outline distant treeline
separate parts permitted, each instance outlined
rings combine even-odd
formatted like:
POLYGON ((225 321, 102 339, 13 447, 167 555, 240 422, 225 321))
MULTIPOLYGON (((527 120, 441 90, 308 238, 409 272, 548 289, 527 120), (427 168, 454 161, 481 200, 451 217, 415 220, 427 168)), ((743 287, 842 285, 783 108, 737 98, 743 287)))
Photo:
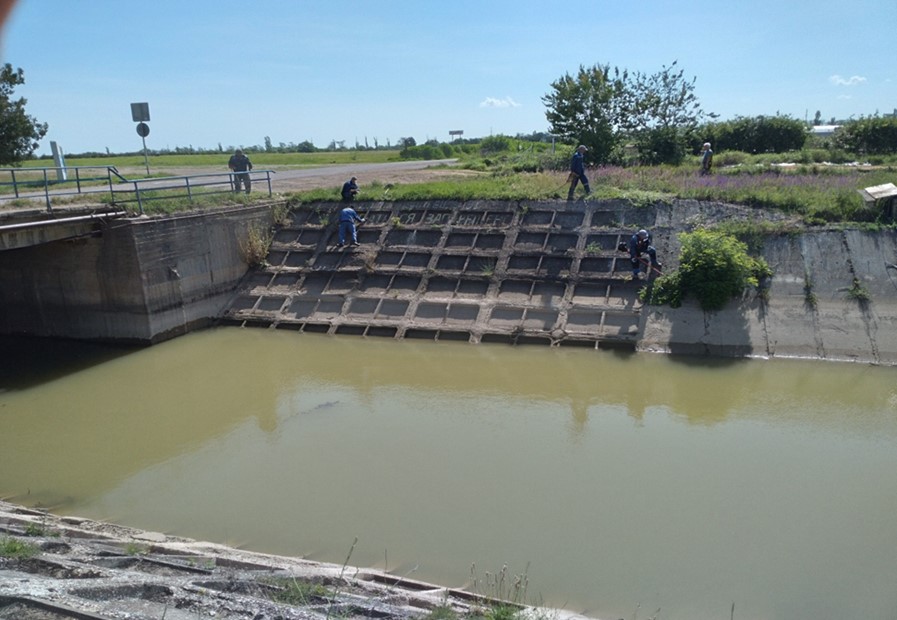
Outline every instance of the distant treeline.
MULTIPOLYGON (((365 139, 364 143, 357 142, 353 147, 346 146, 345 141, 333 141, 326 147, 318 147, 308 140, 297 143, 291 142, 274 144, 272 140, 266 136, 263 144, 247 146, 224 145, 220 143, 214 148, 188 146, 159 149, 146 149, 147 156, 217 154, 231 153, 238 148, 249 154, 256 153, 316 153, 320 152, 400 150, 401 156, 408 159, 431 159, 450 158, 458 155, 475 153, 484 143, 487 151, 508 150, 512 141, 508 136, 490 136, 482 138, 457 139, 450 142, 440 142, 434 138, 419 145, 413 137, 402 137, 395 143, 380 144, 377 139, 373 139, 373 146, 365 139), (505 148, 495 148, 497 139, 505 148)), ((144 151, 112 152, 107 149, 103 152, 91 151, 76 153, 65 153, 66 157, 75 158, 107 158, 111 156, 143 156, 144 151)), ((550 143, 553 137, 545 132, 533 132, 529 134, 518 134, 513 140, 536 143, 550 143)), ((41 160, 52 159, 52 155, 42 155, 36 158, 41 160)))

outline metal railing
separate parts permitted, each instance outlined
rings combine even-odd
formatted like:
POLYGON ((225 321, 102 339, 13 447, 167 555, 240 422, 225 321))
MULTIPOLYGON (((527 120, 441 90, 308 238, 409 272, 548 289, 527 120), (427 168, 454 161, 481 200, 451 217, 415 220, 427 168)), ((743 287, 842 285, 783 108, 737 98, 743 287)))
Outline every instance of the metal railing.
POLYGON ((122 176, 114 166, 75 166, 62 169, 57 167, 35 168, 0 168, 0 202, 15 200, 34 200, 43 198, 48 212, 52 212, 52 199, 77 195, 94 194, 104 194, 109 196, 112 205, 125 205, 136 202, 140 214, 144 213, 144 204, 154 200, 186 198, 191 201, 205 195, 229 193, 234 191, 234 180, 237 175, 247 176, 253 184, 265 183, 269 197, 273 195, 272 178, 273 170, 263 170, 240 173, 231 172, 150 178, 129 180, 122 176))
POLYGON ((62 168, 54 167, 32 168, 0 168, 0 201, 23 199, 44 199, 48 212, 52 210, 51 197, 60 197, 78 195, 93 192, 110 192, 115 179, 126 181, 114 166, 74 166, 62 168), (69 178, 73 172, 74 178, 69 178), (55 179, 50 176, 55 175, 55 179))
POLYGON ((235 192, 234 178, 238 176, 248 177, 254 185, 265 182, 269 198, 273 195, 272 178, 273 170, 261 170, 242 173, 214 173, 129 180, 124 180, 110 188, 113 205, 125 205, 129 203, 137 203, 140 215, 144 213, 144 203, 156 200, 168 200, 178 198, 186 198, 191 201, 202 196, 235 192))

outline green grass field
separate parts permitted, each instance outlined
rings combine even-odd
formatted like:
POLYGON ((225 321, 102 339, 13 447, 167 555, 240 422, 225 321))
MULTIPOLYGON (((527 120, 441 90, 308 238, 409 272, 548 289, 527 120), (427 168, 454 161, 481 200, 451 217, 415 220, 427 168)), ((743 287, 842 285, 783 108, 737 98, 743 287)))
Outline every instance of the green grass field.
MULTIPOLYGON (((400 161, 399 150, 354 151, 356 150, 307 153, 249 153, 250 158, 255 168, 277 167, 282 168, 287 167, 291 168, 314 167, 338 164, 367 163, 382 163, 400 161)), ((227 163, 232 152, 216 153, 151 155, 147 159, 151 168, 218 167, 227 172, 227 163)), ((112 166, 121 169, 145 166, 143 155, 111 155, 107 157, 94 157, 86 158, 66 157, 65 166, 112 166)), ((24 161, 23 167, 53 167, 53 160, 46 159, 24 161)))
MULTIPOLYGON (((890 222, 880 222, 880 209, 867 209, 857 190, 894 181, 897 169, 890 159, 873 166, 817 163, 814 150, 777 155, 774 162, 769 157, 735 153, 723 153, 712 175, 700 176, 697 157, 689 158, 680 166, 600 166, 589 170, 593 193, 589 199, 622 199, 639 205, 685 197, 782 211, 798 217, 808 224, 855 222, 892 226, 890 222), (799 162, 785 166, 781 162, 799 162)), ((470 177, 413 184, 368 185, 364 189, 365 200, 556 200, 566 198, 566 153, 551 155, 529 151, 511 151, 484 157, 473 155, 464 157, 459 166, 481 172, 470 177)), ((357 163, 381 163, 401 161, 398 151, 346 151, 303 153, 256 153, 251 155, 255 169, 297 168, 357 163)), ((152 176, 164 176, 167 170, 189 168, 226 170, 229 153, 159 155, 148 158, 152 176)), ((69 166, 114 166, 121 171, 143 168, 143 156, 131 155, 102 158, 73 158, 66 161, 69 166)), ((288 195, 293 203, 338 200, 338 188, 329 187, 288 195)), ((190 203, 165 206, 161 200, 156 208, 165 211, 189 209, 190 203)), ((31 160, 25 166, 47 166, 49 160, 31 160)), ((225 194, 208 200, 230 203, 233 198, 225 194)))

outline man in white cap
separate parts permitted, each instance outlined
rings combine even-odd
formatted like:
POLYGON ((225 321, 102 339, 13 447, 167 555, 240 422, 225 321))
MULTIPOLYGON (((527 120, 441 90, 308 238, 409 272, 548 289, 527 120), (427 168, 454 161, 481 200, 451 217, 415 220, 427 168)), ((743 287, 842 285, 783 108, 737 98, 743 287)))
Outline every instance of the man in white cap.
POLYGON ((701 171, 701 175, 705 175, 711 172, 713 153, 710 142, 705 142, 702 147, 701 171))
POLYGON ((574 191, 578 182, 582 183, 586 195, 590 195, 590 188, 588 179, 585 174, 584 159, 584 153, 588 151, 586 145, 579 145, 572 158, 570 174, 567 176, 570 183, 567 200, 572 202, 574 195, 574 191))
POLYGON ((657 259, 656 249, 652 246, 652 236, 647 230, 641 229, 631 236, 628 246, 632 271, 632 279, 635 280, 639 278, 643 253, 649 256, 651 267, 659 271, 662 266, 657 259))

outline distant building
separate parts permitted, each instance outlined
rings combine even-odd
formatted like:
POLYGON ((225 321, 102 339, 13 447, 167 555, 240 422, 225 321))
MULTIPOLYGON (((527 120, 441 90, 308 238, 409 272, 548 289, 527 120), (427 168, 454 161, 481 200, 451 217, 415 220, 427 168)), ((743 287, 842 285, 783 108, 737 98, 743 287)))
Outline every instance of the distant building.
POLYGON ((841 125, 815 125, 810 128, 810 133, 815 136, 822 137, 829 137, 833 135, 837 129, 841 128, 841 125))

